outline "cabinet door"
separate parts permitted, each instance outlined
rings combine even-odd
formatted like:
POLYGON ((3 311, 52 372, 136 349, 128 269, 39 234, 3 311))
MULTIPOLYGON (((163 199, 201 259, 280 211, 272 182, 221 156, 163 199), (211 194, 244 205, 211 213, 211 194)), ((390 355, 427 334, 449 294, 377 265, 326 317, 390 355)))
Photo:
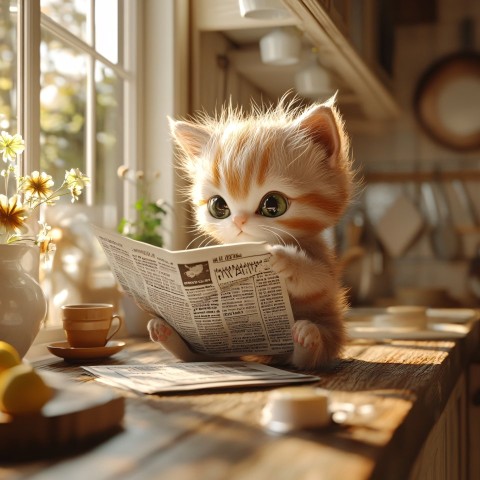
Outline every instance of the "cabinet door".
POLYGON ((470 365, 469 374, 468 416, 469 452, 469 479, 480 479, 480 363, 474 363, 470 365))
POLYGON ((445 459, 445 422, 441 417, 434 426, 429 435, 416 461, 409 477, 409 480, 448 480, 446 476, 445 459))
POLYGON ((467 480, 467 443, 468 439, 467 422, 467 396, 465 375, 461 375, 443 411, 426 440, 410 474, 410 480, 453 480, 467 480))
POLYGON ((329 5, 329 13, 332 19, 343 33, 348 35, 349 28, 350 10, 350 0, 330 0, 329 5))
POLYGON ((445 434, 445 451, 447 478, 463 480, 461 479, 467 479, 467 460, 468 456, 467 447, 468 436, 467 423, 467 397, 465 376, 462 376, 450 397, 444 412, 446 425, 445 434))

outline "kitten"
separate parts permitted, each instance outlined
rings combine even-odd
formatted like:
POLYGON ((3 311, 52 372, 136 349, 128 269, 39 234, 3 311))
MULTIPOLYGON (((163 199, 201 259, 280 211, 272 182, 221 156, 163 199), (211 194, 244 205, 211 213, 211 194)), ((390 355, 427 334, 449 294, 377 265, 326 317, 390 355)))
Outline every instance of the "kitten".
MULTIPOLYGON (((295 351, 287 357, 254 357, 258 362, 289 363, 300 369, 314 369, 326 364, 339 355, 345 340, 343 313, 346 307, 344 292, 340 285, 338 264, 333 253, 322 237, 322 232, 336 223, 350 200, 353 180, 348 139, 333 99, 323 104, 317 104, 301 109, 280 102, 277 107, 247 115, 228 106, 217 118, 202 117, 198 122, 170 121, 172 135, 181 151, 183 164, 190 184, 190 199, 194 206, 197 225, 200 231, 221 243, 264 241, 269 243, 271 268, 286 280, 295 320, 292 332, 295 351)), ((194 353, 171 327, 161 319, 152 319, 148 326, 151 337, 184 361, 205 360, 205 356, 194 353)))

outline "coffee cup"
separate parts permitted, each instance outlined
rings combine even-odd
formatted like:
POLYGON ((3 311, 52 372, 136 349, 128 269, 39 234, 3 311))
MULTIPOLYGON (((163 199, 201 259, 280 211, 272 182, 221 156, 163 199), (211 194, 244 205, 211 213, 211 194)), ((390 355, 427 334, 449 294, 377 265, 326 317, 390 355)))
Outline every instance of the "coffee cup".
POLYGON ((114 312, 114 308, 112 304, 90 303, 64 305, 61 307, 63 326, 68 342, 71 347, 81 348, 90 347, 103 347, 118 332, 122 324, 122 318, 114 312))

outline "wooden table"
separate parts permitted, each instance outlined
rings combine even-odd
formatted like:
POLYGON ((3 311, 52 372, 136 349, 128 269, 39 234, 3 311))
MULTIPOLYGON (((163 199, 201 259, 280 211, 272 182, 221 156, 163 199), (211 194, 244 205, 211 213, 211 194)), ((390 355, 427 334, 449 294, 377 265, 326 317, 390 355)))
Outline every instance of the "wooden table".
MULTIPOLYGON (((277 436, 268 433, 260 425, 261 413, 271 388, 236 391, 213 391, 193 394, 145 395, 119 390, 126 399, 126 411, 122 429, 104 441, 82 452, 42 461, 0 465, 0 479, 70 480, 90 478, 94 480, 123 478, 134 479, 216 480, 307 479, 388 479, 425 478, 425 468, 441 468, 445 459, 429 457, 436 452, 421 450, 424 443, 434 445, 440 441, 434 426, 442 424, 443 446, 450 435, 447 429, 466 422, 467 403, 465 377, 469 360, 478 346, 479 326, 475 321, 467 337, 454 341, 356 341, 347 346, 344 356, 332 370, 320 372, 321 380, 318 385, 329 390, 333 399, 373 407, 346 424, 315 431, 303 431, 277 436), (450 401, 454 414, 445 413, 450 401)), ((174 360, 156 345, 146 340, 129 340, 126 349, 101 363, 113 364, 174 360)), ((35 364, 39 368, 63 373, 68 382, 92 382, 91 378, 76 365, 52 357, 35 364)), ((461 449, 445 468, 452 471, 457 479, 466 478, 468 471, 466 445, 457 427, 455 440, 461 449)), ((448 471, 441 476, 431 478, 449 478, 448 471)))

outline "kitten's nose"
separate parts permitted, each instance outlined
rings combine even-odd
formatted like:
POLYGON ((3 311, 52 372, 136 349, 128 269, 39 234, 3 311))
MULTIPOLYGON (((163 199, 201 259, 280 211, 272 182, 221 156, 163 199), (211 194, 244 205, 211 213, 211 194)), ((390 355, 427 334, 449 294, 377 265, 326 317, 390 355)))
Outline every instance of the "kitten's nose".
POLYGON ((234 223, 240 230, 245 223, 246 223, 247 219, 247 215, 245 214, 236 214, 238 215, 234 215, 232 218, 233 223, 234 223))

